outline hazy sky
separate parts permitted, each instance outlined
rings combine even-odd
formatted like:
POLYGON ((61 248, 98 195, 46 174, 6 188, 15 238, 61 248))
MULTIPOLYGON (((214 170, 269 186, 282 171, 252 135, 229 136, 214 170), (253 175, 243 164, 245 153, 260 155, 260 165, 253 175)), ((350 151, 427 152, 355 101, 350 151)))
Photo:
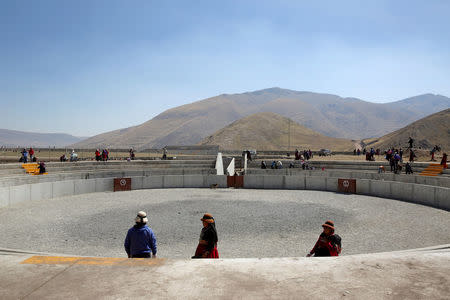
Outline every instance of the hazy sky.
POLYGON ((275 87, 297 90, 329 93, 376 102, 389 102, 425 93, 432 93, 450 96, 450 1, 427 0, 307 1, 264 1, 260 0, 218 1, 211 0, 179 1, 118 1, 108 0, 44 1, 0 0, 0 128, 40 132, 62 132, 80 136, 87 136, 143 123, 169 108, 224 93, 237 93, 275 87))

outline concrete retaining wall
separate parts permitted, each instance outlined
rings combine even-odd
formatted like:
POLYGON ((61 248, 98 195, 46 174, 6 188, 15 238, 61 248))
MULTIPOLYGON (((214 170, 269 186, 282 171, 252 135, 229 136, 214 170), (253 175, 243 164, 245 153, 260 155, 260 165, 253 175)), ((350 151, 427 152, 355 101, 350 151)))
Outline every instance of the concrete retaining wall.
MULTIPOLYGON (((35 201, 52 198, 98 192, 113 192, 113 177, 107 178, 78 179, 62 181, 46 182, 5 187, 0 187, 0 208, 26 201, 35 201)), ((361 194, 389 198, 426 205, 450 211, 450 188, 420 184, 381 180, 365 179, 356 179, 356 193, 361 194)), ((244 188, 263 189, 286 189, 313 190, 337 192, 338 188, 338 177, 315 176, 257 175, 244 175, 244 188)), ((132 177, 132 190, 159 188, 208 188, 215 183, 221 188, 227 187, 227 176, 209 175, 156 175, 154 176, 138 176, 132 177)))
MULTIPOLYGON (((9 206, 20 202, 29 201, 36 201, 53 198, 67 196, 98 192, 113 192, 113 182, 114 178, 95 178, 93 179, 81 179, 39 183, 5 187, 0 187, 0 208, 9 206)), ((132 190, 142 189, 163 188, 207 188, 214 184, 221 188, 227 187, 227 181, 226 176, 210 175, 162 175, 160 176, 146 176, 132 177, 132 190)))
MULTIPOLYGON (((356 193, 366 195, 400 200, 434 207, 450 211, 450 188, 420 184, 391 181, 366 179, 356 179, 356 193)), ((314 190, 338 192, 338 177, 313 176, 309 176, 261 175, 246 175, 244 178, 244 188, 265 189, 295 189, 314 190)))
POLYGON ((359 170, 343 170, 329 169, 324 171, 318 170, 313 170, 291 169, 287 168, 285 169, 248 169, 246 174, 254 176, 258 175, 263 176, 305 176, 314 176, 342 178, 367 179, 393 181, 437 186, 450 188, 450 177, 444 176, 433 177, 425 176, 421 176, 416 173, 407 175, 403 173, 401 174, 396 174, 388 172, 380 174, 375 171, 359 170))

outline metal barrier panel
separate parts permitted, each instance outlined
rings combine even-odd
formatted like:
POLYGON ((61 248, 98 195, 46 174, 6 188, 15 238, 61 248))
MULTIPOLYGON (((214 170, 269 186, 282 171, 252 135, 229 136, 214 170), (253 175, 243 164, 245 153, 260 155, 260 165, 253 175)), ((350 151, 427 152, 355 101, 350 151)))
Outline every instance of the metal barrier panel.
POLYGON ((131 189, 131 178, 114 178, 114 192, 119 191, 130 191, 131 189))
POLYGON ((344 193, 356 193, 356 179, 338 179, 338 191, 344 193))
POLYGON ((234 187, 235 185, 235 176, 227 176, 227 187, 234 187))
POLYGON ((244 184, 244 176, 239 176, 235 175, 233 176, 227 176, 227 187, 243 188, 244 184))
POLYGON ((235 188, 243 188, 244 184, 244 176, 235 176, 235 188))

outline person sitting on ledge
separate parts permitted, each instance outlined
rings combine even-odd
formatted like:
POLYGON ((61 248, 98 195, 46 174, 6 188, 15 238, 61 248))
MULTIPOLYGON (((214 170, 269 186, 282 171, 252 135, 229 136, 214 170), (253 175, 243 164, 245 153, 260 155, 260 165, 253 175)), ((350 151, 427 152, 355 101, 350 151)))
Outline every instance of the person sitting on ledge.
POLYGON ((261 165, 261 169, 267 169, 267 166, 264 160, 263 162, 262 160, 261 165))
POLYGON ((199 242, 195 254, 192 258, 219 258, 219 254, 217 249, 217 245, 218 239, 217 232, 215 226, 215 221, 212 215, 206 212, 201 220, 203 223, 203 227, 201 231, 199 242))
POLYGON ((443 153, 443 156, 440 164, 442 165, 444 169, 447 169, 447 154, 445 153, 443 153))
POLYGON ((44 174, 46 171, 45 164, 44 162, 40 162, 38 166, 39 172, 39 174, 44 174))
POLYGON ((408 161, 405 166, 405 173, 408 174, 413 174, 413 171, 410 163, 408 161))
POLYGON ((276 169, 282 169, 282 162, 281 161, 277 161, 276 165, 276 169))
POLYGON ((151 257, 150 253, 152 253, 154 259, 156 257, 157 249, 156 237, 151 229, 147 225, 148 220, 146 212, 139 211, 135 219, 136 224, 131 228, 128 231, 124 244, 125 249, 129 258, 149 258, 151 257))
POLYGON ((315 257, 326 256, 338 256, 341 251, 341 237, 334 233, 334 229, 335 230, 333 221, 327 220, 322 226, 324 231, 320 235, 314 247, 307 256, 308 258, 314 254, 315 257))

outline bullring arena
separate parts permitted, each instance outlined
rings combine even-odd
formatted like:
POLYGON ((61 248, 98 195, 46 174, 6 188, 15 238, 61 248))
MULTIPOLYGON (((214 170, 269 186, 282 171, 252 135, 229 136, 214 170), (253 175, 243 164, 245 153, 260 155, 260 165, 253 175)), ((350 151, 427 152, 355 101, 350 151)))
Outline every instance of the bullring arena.
POLYGON ((289 169, 259 170, 260 160, 250 162, 244 176, 240 177, 242 188, 230 187, 230 177, 216 174, 215 158, 210 156, 186 156, 182 159, 61 163, 47 163, 47 175, 35 176, 27 175, 18 163, 0 165, 0 249, 0 299, 123 298, 137 297, 186 299, 204 297, 247 299, 263 298, 284 299, 447 299, 450 294, 450 211, 450 174, 448 170, 436 177, 419 176, 428 163, 415 163, 413 175, 377 173, 378 166, 385 162, 327 161, 310 161, 315 170, 289 169), (127 229, 133 225, 133 218, 138 210, 146 210, 149 216, 149 225, 155 232, 158 242, 158 259, 126 259, 123 242, 127 229), (200 217, 206 212, 212 213, 216 220, 219 239, 218 247, 221 259, 216 260, 191 260, 201 227, 200 217), (343 251, 341 257, 305 258, 321 231, 321 224, 327 219, 334 220, 338 234, 343 238, 343 251), (114 192, 114 179, 130 178, 130 191, 114 192), (355 193, 340 193, 339 179, 354 180, 355 193))

